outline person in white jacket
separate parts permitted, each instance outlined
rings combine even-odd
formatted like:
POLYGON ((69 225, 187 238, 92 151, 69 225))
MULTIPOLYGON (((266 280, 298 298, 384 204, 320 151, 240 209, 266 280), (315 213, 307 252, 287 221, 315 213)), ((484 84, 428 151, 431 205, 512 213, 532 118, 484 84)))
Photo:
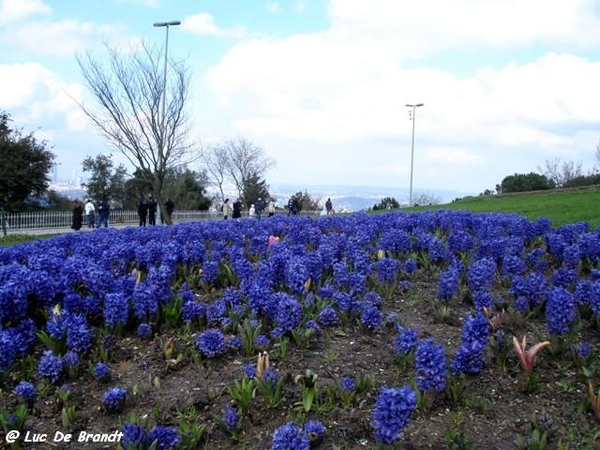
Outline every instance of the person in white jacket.
POLYGON ((88 198, 84 206, 84 210, 87 218, 88 228, 94 228, 95 226, 95 207, 92 201, 88 198))
POLYGON ((222 206, 222 210, 225 221, 230 216, 232 212, 232 208, 229 202, 229 201, 228 197, 224 202, 222 206))

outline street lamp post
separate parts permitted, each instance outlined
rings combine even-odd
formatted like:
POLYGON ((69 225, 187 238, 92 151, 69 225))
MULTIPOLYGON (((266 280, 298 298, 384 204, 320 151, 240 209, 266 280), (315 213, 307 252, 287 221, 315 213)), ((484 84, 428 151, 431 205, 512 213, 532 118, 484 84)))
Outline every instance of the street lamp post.
POLYGON ((409 202, 409 206, 413 205, 412 201, 413 189, 413 178, 414 156, 414 147, 415 125, 415 117, 416 107, 420 107, 424 105, 422 102, 417 104, 405 104, 406 107, 412 108, 411 120, 413 121, 412 128, 412 133, 411 156, 410 180, 409 202))
POLYGON ((165 132, 164 128, 165 116, 166 95, 167 77, 167 63, 168 53, 169 31, 169 26, 177 26, 182 23, 179 21, 171 21, 167 22, 156 22, 152 25, 155 27, 166 27, 166 41, 165 45, 164 66, 163 84, 162 107, 162 117, 163 133, 165 132))
MULTIPOLYGON (((162 103, 162 107, 161 126, 162 130, 161 147, 161 151, 164 152, 164 147, 167 135, 166 130, 166 99, 167 77, 168 41, 169 43, 169 26, 177 26, 181 24, 181 22, 177 20, 172 21, 164 22, 156 22, 152 25, 155 27, 166 27, 166 39, 165 44, 164 65, 163 82, 162 103)), ((162 218, 162 216, 160 204, 159 204, 157 210, 158 216, 162 218)))

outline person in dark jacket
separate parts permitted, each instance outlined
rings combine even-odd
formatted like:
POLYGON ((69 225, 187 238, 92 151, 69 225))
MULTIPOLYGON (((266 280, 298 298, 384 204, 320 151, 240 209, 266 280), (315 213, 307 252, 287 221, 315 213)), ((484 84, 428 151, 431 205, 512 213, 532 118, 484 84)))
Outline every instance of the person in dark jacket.
POLYGON ((71 229, 77 231, 82 228, 83 220, 83 207, 76 199, 73 203, 72 218, 72 222, 71 229))
POLYGON ((165 203, 165 208, 168 219, 169 217, 169 222, 172 222, 172 216, 175 208, 175 204, 172 199, 168 197, 166 202, 165 203))
POLYGON ((240 218, 241 218, 241 212, 242 204, 238 198, 233 204, 233 210, 232 217, 233 219, 240 218))
POLYGON ((154 198, 153 194, 149 194, 148 205, 148 221, 149 225, 156 225, 157 203, 156 199, 154 198))
POLYGON ((260 221, 263 212, 265 208, 265 203, 264 201, 260 196, 256 202, 255 206, 255 210, 256 216, 260 221))
POLYGON ((98 223, 98 228, 99 228, 104 224, 104 228, 108 227, 108 220, 110 212, 110 205, 106 198, 102 198, 102 199, 98 205, 98 214, 99 218, 98 223))
POLYGON ((288 209, 288 216, 291 215, 296 215, 299 213, 300 209, 300 203, 298 199, 295 195, 292 195, 289 200, 287 205, 288 209))
POLYGON ((142 195, 138 203, 139 226, 146 226, 146 222, 148 213, 148 202, 146 198, 142 195))

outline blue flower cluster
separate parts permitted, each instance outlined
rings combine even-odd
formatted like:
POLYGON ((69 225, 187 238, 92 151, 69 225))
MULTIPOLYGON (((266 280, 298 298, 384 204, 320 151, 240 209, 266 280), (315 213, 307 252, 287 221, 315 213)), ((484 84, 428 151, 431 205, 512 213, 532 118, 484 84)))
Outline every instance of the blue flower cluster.
POLYGON ((46 350, 43 355, 40 359, 38 365, 38 373, 40 376, 48 378, 53 383, 57 383, 60 379, 63 373, 64 367, 62 358, 60 356, 56 356, 51 350, 46 350))
POLYGON ((377 275, 377 279, 382 283, 394 283, 397 279, 398 276, 401 269, 401 264, 398 260, 394 258, 390 258, 386 257, 381 259, 374 264, 374 270, 377 275))
POLYGON ((460 274, 459 269, 457 265, 451 265, 449 268, 439 274, 438 283, 438 294, 437 294, 440 299, 448 301, 454 297, 458 293, 460 274))
POLYGON ((105 295, 104 306, 104 310, 105 324, 108 326, 114 326, 127 323, 129 316, 129 303, 124 293, 110 293, 105 295))
POLYGON ((373 330, 379 327, 383 323, 383 318, 381 312, 379 308, 373 305, 369 305, 364 308, 361 317, 361 322, 367 329, 373 330))
POLYGON ((218 329, 210 329, 201 333, 196 340, 196 349, 203 355, 210 358, 220 355, 225 349, 225 335, 218 329))
POLYGON ((146 432, 145 428, 135 423, 127 422, 122 426, 121 431, 123 434, 120 443, 124 449, 134 448, 137 449, 145 446, 146 440, 146 432))
POLYGON ((318 443, 325 433, 325 429, 324 425, 320 422, 315 420, 311 420, 304 424, 304 432, 308 439, 310 443, 318 443))
POLYGON ((148 434, 147 439, 149 446, 152 446, 155 441, 156 443, 156 450, 167 450, 174 449, 180 441, 180 437, 178 433, 176 428, 171 426, 154 426, 148 434))
POLYGON ((287 423, 277 428, 273 434, 271 450, 310 450, 310 442, 305 432, 293 422, 287 422, 287 423))
POLYGON ((493 285, 497 270, 497 266, 493 258, 485 257, 475 262, 468 268, 467 275, 469 288, 472 292, 476 292, 480 290, 487 290, 493 285))
POLYGON ((413 390, 407 386, 399 388, 382 387, 376 399, 371 423, 376 441, 385 444, 395 444, 403 440, 403 430, 409 423, 411 414, 416 410, 417 402, 417 396, 413 390))
POLYGON ((277 311, 276 320, 277 324, 285 331, 290 331, 299 327, 302 320, 302 308, 299 302, 294 298, 290 296, 282 296, 280 300, 277 311))
POLYGON ((531 272, 531 273, 525 277, 517 276, 513 278, 509 292, 515 299, 518 303, 515 305, 520 312, 525 312, 529 309, 531 305, 538 306, 545 295, 547 290, 547 281, 542 272, 531 272))
POLYGON ((545 308, 545 312, 547 323, 547 327, 550 334, 562 336, 568 333, 572 322, 577 318, 578 310, 573 295, 568 291, 561 287, 554 287, 548 294, 545 308))
POLYGON ((439 391, 443 390, 446 385, 446 378, 448 373, 445 354, 442 346, 436 344, 431 337, 420 342, 417 347, 415 354, 416 382, 419 389, 423 392, 430 390, 439 391))
POLYGON ((113 388, 105 392, 103 399, 105 408, 107 412, 112 413, 120 412, 124 406, 126 401, 127 393, 126 389, 116 387, 118 388, 113 388))
POLYGON ((332 306, 328 305, 319 313, 318 318, 318 323, 326 327, 331 326, 337 325, 339 321, 338 314, 332 306))
MULTIPOLYGON (((530 221, 517 215, 499 214, 480 215, 468 212, 432 211, 422 214, 363 214, 314 220, 278 217, 268 221, 238 221, 230 223, 183 223, 173 227, 157 227, 152 230, 105 230, 85 236, 68 236, 0 250, 0 371, 7 372, 32 350, 38 332, 44 329, 61 344, 56 352, 46 351, 37 364, 38 376, 59 384, 63 376, 71 377, 82 359, 87 363, 94 336, 90 327, 104 324, 117 334, 137 332, 141 338, 152 335, 150 323, 169 328, 164 306, 180 295, 183 305, 180 322, 199 334, 195 345, 204 357, 216 357, 240 345, 239 332, 235 325, 249 316, 260 318, 264 325, 256 346, 269 346, 269 339, 280 339, 302 326, 314 330, 339 324, 341 317, 360 320, 370 330, 382 325, 382 299, 368 289, 371 282, 400 283, 401 288, 411 289, 411 275, 420 269, 428 274, 438 274, 438 297, 448 301, 461 293, 461 283, 467 278, 476 312, 495 304, 498 293, 510 282, 510 300, 523 313, 534 307, 545 306, 546 325, 552 334, 564 335, 577 317, 577 307, 589 305, 595 314, 600 314, 600 232, 580 223, 554 229, 547 220, 530 221), (223 292, 222 298, 211 295, 206 304, 193 291, 223 292), (40 317, 50 312, 48 323, 36 323, 26 317, 40 317), (270 235, 280 238, 278 244, 267 248, 270 235), (224 328, 239 336, 223 336, 224 328)), ((445 384, 446 364, 442 349, 429 341, 420 342, 415 330, 402 330, 394 343, 394 352, 400 356, 415 353, 419 389, 438 390, 445 384)), ((487 333, 484 318, 479 314, 465 322, 462 341, 450 368, 455 373, 476 373, 481 370, 487 333)), ((8 379, 19 379, 18 375, 8 374, 8 379)))
POLYGON ((463 325, 461 343, 454 359, 451 364, 452 373, 456 375, 460 373, 469 374, 475 374, 480 373, 484 366, 484 353, 487 346, 490 328, 486 318, 481 312, 474 317, 470 316, 465 320, 465 324, 463 325))
POLYGON ((143 339, 147 339, 151 336, 152 332, 152 328, 150 324, 146 323, 141 323, 138 327, 137 332, 138 336, 143 339))
POLYGON ((14 388, 14 393, 25 401, 28 402, 33 402, 37 394, 37 390, 33 384, 29 382, 25 381, 20 381, 18 385, 14 388))
POLYGON ((94 376, 97 381, 105 382, 109 382, 111 379, 111 373, 110 369, 105 363, 99 362, 94 366, 93 371, 94 376))
POLYGON ((223 423, 228 430, 232 431, 236 429, 239 423, 239 417, 237 409, 232 406, 228 406, 223 414, 221 419, 223 423))
POLYGON ((345 377, 341 379, 340 384, 341 388, 345 391, 353 391, 357 384, 355 379, 350 377, 345 377))
POLYGON ((407 329, 398 325, 397 324, 396 328, 399 333, 398 337, 395 338, 394 343, 394 352, 396 356, 403 356, 408 354, 416 349, 419 342, 418 331, 411 329, 407 329))

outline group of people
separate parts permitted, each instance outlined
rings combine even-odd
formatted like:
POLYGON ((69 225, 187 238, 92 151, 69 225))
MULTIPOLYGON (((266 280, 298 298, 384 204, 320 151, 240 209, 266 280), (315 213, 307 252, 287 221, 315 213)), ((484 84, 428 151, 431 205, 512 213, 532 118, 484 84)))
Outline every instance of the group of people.
POLYGON ((108 219, 110 212, 110 205, 106 198, 104 198, 98 203, 97 208, 98 223, 96 225, 96 207, 91 199, 87 198, 83 206, 81 204, 78 200, 74 200, 73 204, 71 229, 76 231, 81 229, 83 226, 84 213, 87 220, 87 224, 88 228, 93 228, 108 227, 108 219))
MULTIPOLYGON (((267 204, 262 198, 258 198, 256 202, 250 205, 248 212, 249 218, 254 218, 261 219, 265 208, 270 218, 275 214, 275 204, 273 200, 270 200, 267 204)), ((232 205, 227 197, 226 198, 223 203, 221 210, 223 213, 223 217, 226 221, 230 216, 234 219, 241 218, 241 214, 243 206, 242 202, 238 199, 232 205)))
MULTIPOLYGON (((149 225, 156 225, 156 216, 158 208, 158 204, 152 192, 147 198, 143 194, 140 198, 138 205, 139 227, 149 225)), ((165 211, 170 220, 175 208, 175 204, 169 196, 165 203, 165 211)), ((161 222, 163 217, 161 214, 161 222)))
MULTIPOLYGON (((84 216, 86 217, 88 228, 93 228, 108 227, 108 220, 110 212, 110 205, 105 197, 96 206, 91 199, 87 198, 83 206, 78 199, 73 201, 71 229, 76 231, 82 229, 84 222, 84 216)), ((158 204, 153 194, 149 194, 147 198, 143 195, 139 198, 138 207, 139 225, 145 227, 147 223, 150 225, 156 225, 156 217, 158 208, 158 204)), ((168 197, 165 206, 165 212, 170 220, 175 208, 175 203, 168 197)))
MULTIPOLYGON (((108 227, 108 219, 110 211, 110 205, 104 197, 96 207, 89 197, 83 206, 77 199, 73 203, 73 215, 71 229, 80 230, 83 225, 83 217, 85 213, 88 228, 108 227), (98 215, 98 222, 96 226, 96 211, 98 215)), ((156 219, 158 204, 153 194, 147 196, 142 195, 138 202, 139 226, 156 225, 156 219)), ((256 202, 250 205, 248 212, 250 218, 262 219, 263 211, 267 211, 269 218, 275 215, 275 202, 271 199, 267 204, 262 198, 258 198, 256 202)), ((241 218, 243 204, 238 198, 232 205, 227 197, 221 207, 224 219, 233 218, 241 218)), ((287 202, 288 215, 297 215, 300 211, 301 207, 299 199, 293 194, 287 202)), ((166 215, 171 219, 175 206, 171 198, 167 198, 165 205, 166 215)), ((335 214, 329 197, 325 204, 327 215, 335 214)))
MULTIPOLYGON (((248 217, 260 219, 266 209, 269 218, 275 214, 275 202, 271 199, 267 204, 262 198, 258 198, 256 202, 251 204, 248 210, 248 217)), ((241 212, 243 205, 239 199, 232 204, 230 202, 229 198, 226 198, 221 207, 224 219, 231 217, 235 219, 241 217, 241 212)), ((288 215, 297 215, 301 209, 301 205, 297 196, 292 195, 287 203, 288 215)), ((327 215, 334 214, 335 212, 330 198, 328 198, 325 204, 327 215)))

